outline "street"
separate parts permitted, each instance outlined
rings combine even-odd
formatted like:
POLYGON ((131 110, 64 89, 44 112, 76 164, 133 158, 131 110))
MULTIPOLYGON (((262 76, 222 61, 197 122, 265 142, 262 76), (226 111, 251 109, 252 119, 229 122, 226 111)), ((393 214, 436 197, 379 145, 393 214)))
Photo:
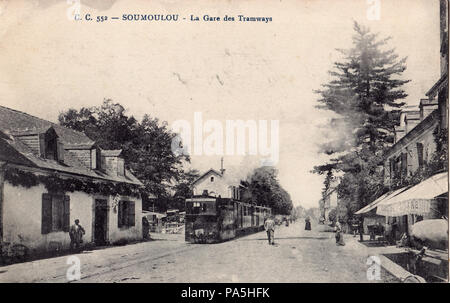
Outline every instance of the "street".
MULTIPOLYGON (((367 279, 367 251, 350 235, 345 235, 346 246, 335 246, 334 232, 323 232, 324 226, 313 224, 313 231, 305 231, 303 221, 288 226, 276 226, 274 247, 269 245, 264 231, 219 244, 199 245, 184 243, 184 234, 173 235, 169 234, 152 234, 153 241, 117 247, 112 247, 85 252, 75 255, 80 259, 81 273, 81 280, 76 282, 105 282, 109 283, 124 282, 180 282, 184 283, 201 282, 247 282, 251 283, 264 282, 289 282, 293 283, 306 282, 372 282, 367 279)), ((68 282, 66 274, 71 264, 67 264, 69 256, 52 258, 0 267, 0 282, 68 282)), ((373 282, 395 282, 394 278, 382 269, 381 280, 373 282)))

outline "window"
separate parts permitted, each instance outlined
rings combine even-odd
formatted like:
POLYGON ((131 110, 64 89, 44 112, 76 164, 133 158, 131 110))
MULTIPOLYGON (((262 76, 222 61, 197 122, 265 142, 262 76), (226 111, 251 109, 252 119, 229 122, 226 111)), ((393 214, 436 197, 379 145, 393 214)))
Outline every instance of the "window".
POLYGON ((95 169, 100 170, 101 168, 101 161, 102 163, 101 156, 101 152, 98 148, 94 148, 92 149, 91 150, 91 169, 95 169))
POLYGON ((407 159, 407 153, 402 153, 401 156, 401 176, 402 180, 407 177, 408 168, 407 159))
POLYGON ((119 201, 118 216, 118 227, 128 227, 135 226, 135 202, 131 201, 119 201))
POLYGON ((120 176, 124 176, 125 174, 125 168, 124 159, 120 158, 118 158, 117 161, 117 174, 120 176))
POLYGON ((47 139, 46 137, 45 148, 45 158, 47 159, 54 160, 58 160, 57 140, 57 138, 55 138, 47 139))
POLYGON ((421 143, 417 143, 417 149, 418 161, 419 169, 422 169, 424 164, 423 149, 423 144, 421 143))
POLYGON ((42 234, 47 234, 51 232, 63 231, 68 232, 70 223, 70 197, 66 195, 61 195, 44 193, 42 196, 42 221, 41 230, 42 234))
POLYGON ((210 182, 214 182, 214 177, 212 176, 211 175, 210 182))

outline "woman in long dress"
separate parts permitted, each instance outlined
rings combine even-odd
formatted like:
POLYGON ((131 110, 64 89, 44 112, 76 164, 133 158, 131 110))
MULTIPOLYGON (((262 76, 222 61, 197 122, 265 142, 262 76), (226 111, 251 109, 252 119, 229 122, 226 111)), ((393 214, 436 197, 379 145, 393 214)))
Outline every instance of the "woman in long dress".
POLYGON ((306 217, 305 220, 305 230, 311 230, 311 228, 310 217, 306 217))

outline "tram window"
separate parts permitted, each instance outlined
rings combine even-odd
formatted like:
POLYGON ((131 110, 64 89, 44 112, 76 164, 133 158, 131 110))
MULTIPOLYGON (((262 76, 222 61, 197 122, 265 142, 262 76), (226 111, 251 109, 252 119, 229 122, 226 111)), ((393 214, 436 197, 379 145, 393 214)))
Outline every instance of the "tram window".
POLYGON ((193 207, 200 207, 201 205, 201 203, 199 202, 193 202, 193 207))
POLYGON ((205 212, 207 211, 207 205, 205 204, 203 204, 202 211, 205 212))

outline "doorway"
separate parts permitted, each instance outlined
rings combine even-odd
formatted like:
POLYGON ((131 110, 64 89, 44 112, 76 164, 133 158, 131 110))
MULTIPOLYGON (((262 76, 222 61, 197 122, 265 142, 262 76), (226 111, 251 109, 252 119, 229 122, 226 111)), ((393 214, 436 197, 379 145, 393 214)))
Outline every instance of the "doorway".
POLYGON ((108 213, 107 200, 99 199, 95 199, 94 222, 94 241, 96 245, 103 245, 107 244, 107 231, 108 213))

